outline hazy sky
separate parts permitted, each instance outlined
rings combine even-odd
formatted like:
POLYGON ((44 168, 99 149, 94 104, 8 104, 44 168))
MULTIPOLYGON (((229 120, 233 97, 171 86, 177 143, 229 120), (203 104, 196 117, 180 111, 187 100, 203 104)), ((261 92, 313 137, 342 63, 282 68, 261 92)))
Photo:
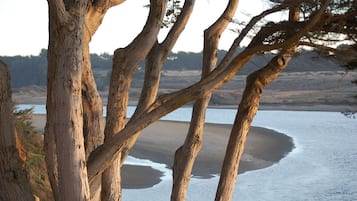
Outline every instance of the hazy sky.
MULTIPOLYGON (((48 42, 48 6, 46 0, 0 0, 0 55, 38 55, 42 48, 47 48, 48 42)), ((98 53, 108 53, 112 54, 115 49, 120 47, 124 47, 131 42, 136 35, 140 32, 145 22, 147 14, 149 10, 142 5, 148 5, 148 0, 128 0, 120 5, 110 9, 104 19, 102 24, 97 32, 92 39, 91 46, 91 52, 98 53)), ((203 37, 203 30, 212 24, 222 12, 226 6, 227 0, 197 0, 191 19, 176 45, 173 51, 189 51, 198 52, 202 51, 203 37)), ((264 7, 260 0, 241 0, 239 6, 239 10, 236 15, 241 19, 247 17, 241 14, 243 12, 254 15, 262 11, 264 7)), ((220 48, 227 49, 236 35, 231 31, 227 31, 222 37, 223 40, 220 45, 220 48)))

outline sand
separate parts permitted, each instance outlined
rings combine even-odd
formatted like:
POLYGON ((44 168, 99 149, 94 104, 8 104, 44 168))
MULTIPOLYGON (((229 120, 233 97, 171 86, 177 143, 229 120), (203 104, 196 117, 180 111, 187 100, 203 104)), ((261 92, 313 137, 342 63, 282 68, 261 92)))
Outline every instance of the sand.
MULTIPOLYGON (((158 121, 145 129, 139 138, 134 148, 129 154, 135 157, 142 159, 147 159, 156 162, 165 164, 169 169, 172 166, 174 154, 177 148, 181 146, 184 141, 188 128, 188 123, 171 121, 158 121)), ((295 147, 294 146, 291 138, 283 134, 267 129, 253 126, 250 130, 242 159, 240 165, 239 173, 264 168, 272 165, 280 160, 295 147)), ((219 174, 224 156, 226 145, 230 132, 231 125, 210 124, 206 124, 204 132, 203 146, 196 161, 193 171, 193 177, 208 178, 219 174)), ((160 177, 162 173, 150 167, 130 165, 125 165, 122 172, 124 188, 148 188, 160 182, 160 177)), ((45 115, 33 115, 33 124, 37 130, 43 130, 45 123, 45 115)))

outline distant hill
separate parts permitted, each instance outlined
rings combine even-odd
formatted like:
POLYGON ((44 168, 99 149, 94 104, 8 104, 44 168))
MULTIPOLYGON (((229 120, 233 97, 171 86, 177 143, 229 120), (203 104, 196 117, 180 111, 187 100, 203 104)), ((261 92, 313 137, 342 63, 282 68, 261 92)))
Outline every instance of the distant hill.
MULTIPOLYGON (((6 56, 0 56, 0 59, 4 61, 10 68, 12 87, 21 87, 35 85, 42 86, 46 86, 47 62, 47 50, 43 49, 38 56, 14 56, 10 57, 6 56)), ((338 63, 334 60, 321 55, 317 52, 303 51, 293 58, 285 72, 306 72, 329 71, 336 71, 343 70, 338 63)), ((202 53, 182 52, 170 54, 164 68, 165 71, 200 70, 202 65, 202 53)), ((103 89, 108 85, 112 63, 112 55, 106 54, 92 54, 91 57, 92 66, 95 78, 99 89, 103 89)), ((265 65, 274 55, 270 53, 256 56, 237 74, 241 75, 245 75, 265 65)), ((226 51, 220 50, 219 55, 220 60, 225 55, 226 51)), ((142 64, 138 74, 143 74, 145 64, 142 64)), ((137 80, 141 76, 136 76, 137 80)))

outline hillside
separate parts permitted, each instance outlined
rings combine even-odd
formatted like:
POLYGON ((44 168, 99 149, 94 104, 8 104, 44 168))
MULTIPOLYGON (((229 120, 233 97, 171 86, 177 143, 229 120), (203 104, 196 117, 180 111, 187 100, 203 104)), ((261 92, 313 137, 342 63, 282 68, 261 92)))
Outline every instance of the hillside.
MULTIPOLYGON (((262 98, 262 104, 266 107, 276 107, 279 105, 331 105, 336 107, 342 105, 349 107, 356 106, 357 102, 356 96, 357 86, 350 82, 357 79, 357 72, 352 72, 346 73, 339 63, 332 58, 325 57, 316 52, 302 51, 294 57, 283 74, 266 89, 262 98)), ((46 70, 47 62, 46 57, 47 51, 43 49, 38 56, 32 56, 0 57, 5 62, 9 65, 12 78, 12 82, 14 97, 18 103, 44 103, 46 94, 45 83, 46 85, 46 70)), ((201 53, 195 53, 180 52, 176 53, 171 53, 163 69, 161 84, 159 93, 165 93, 185 87, 186 87, 200 79, 201 58, 201 53)), ((213 94, 211 105, 237 105, 241 97, 242 92, 244 88, 246 75, 263 66, 274 54, 263 54, 255 57, 228 83, 213 94)), ((92 54, 92 66, 98 88, 101 92, 105 104, 106 100, 112 62, 112 55, 106 54, 92 54)), ((131 104, 135 104, 141 89, 145 65, 142 64, 135 76, 132 84, 131 99, 131 104)), ((219 51, 220 58, 224 55, 225 51, 219 51)))
MULTIPOLYGON (((12 79, 12 87, 21 87, 35 85, 42 86, 46 86, 47 62, 47 50, 43 49, 37 56, 15 56, 11 57, 5 56, 0 56, 0 59, 4 61, 9 66, 12 79)), ((338 71, 342 70, 339 64, 333 60, 320 55, 316 52, 303 51, 296 56, 290 63, 285 72, 289 73, 294 72, 306 72, 329 71, 338 71)), ((167 61, 164 66, 163 71, 189 71, 200 70, 202 65, 202 53, 182 52, 170 54, 167 61)), ((112 63, 112 55, 106 54, 91 54, 91 62, 96 81, 99 89, 103 89, 108 85, 112 63)), ((274 56, 273 54, 263 54, 254 57, 239 73, 241 75, 246 75, 262 66, 274 56)), ((137 78, 140 78, 140 74, 142 74, 145 68, 144 62, 139 69, 137 78)), ((219 55, 220 60, 225 55, 226 51, 220 50, 219 55)))

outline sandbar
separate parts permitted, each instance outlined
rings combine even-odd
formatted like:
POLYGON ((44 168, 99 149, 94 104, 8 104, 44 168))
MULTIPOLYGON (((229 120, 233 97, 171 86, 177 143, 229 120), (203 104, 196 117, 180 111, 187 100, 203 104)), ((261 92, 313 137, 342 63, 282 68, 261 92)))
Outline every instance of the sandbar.
MULTIPOLYGON (((185 139, 189 124, 185 122, 167 121, 158 121, 144 129, 133 149, 131 150, 130 155, 141 159, 147 159, 159 163, 166 164, 167 168, 172 168, 174 152, 181 146, 185 139)), ((239 170, 239 174, 249 171, 256 170, 268 167, 278 162, 294 149, 293 139, 284 134, 268 129, 260 127, 251 127, 249 133, 245 147, 245 151, 241 160, 239 170)), ((231 125, 213 124, 206 124, 204 129, 203 144, 194 166, 192 176, 203 179, 211 177, 215 175, 219 175, 224 157, 226 146, 230 133, 231 125)), ((147 166, 131 165, 125 165, 122 170, 123 184, 123 188, 148 188, 160 182, 161 172, 152 168, 147 166)), ((45 115, 41 115, 35 114, 32 121, 35 128, 39 130, 43 130, 45 123, 45 115)))

